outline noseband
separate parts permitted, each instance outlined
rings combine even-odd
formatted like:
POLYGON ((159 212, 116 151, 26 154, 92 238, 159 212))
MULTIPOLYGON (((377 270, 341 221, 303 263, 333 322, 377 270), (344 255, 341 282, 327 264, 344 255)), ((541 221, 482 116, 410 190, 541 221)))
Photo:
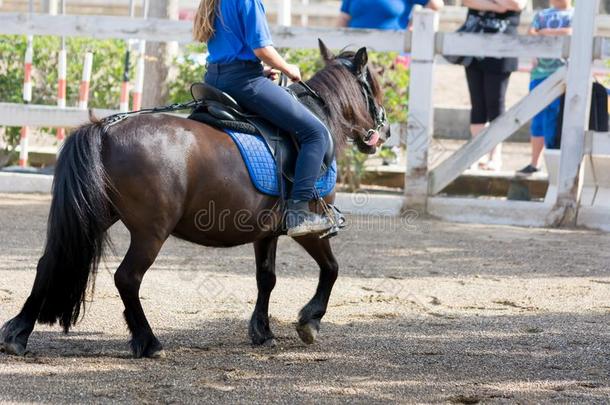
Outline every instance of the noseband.
POLYGON ((365 69, 362 73, 358 73, 353 61, 346 58, 336 58, 337 61, 353 73, 361 86, 365 101, 370 114, 375 124, 375 127, 368 130, 364 139, 366 143, 388 123, 385 110, 383 106, 377 105, 371 85, 367 79, 368 73, 368 69, 365 69))

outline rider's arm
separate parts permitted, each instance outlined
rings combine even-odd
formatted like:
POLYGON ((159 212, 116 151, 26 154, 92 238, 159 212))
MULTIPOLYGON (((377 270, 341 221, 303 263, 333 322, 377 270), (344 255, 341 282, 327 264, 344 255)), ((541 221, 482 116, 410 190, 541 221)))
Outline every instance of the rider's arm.
POLYGON ((241 17, 246 28, 246 40, 247 44, 253 51, 256 56, 264 63, 286 74, 292 81, 300 81, 301 77, 298 67, 288 64, 279 54, 274 47, 265 13, 264 7, 261 0, 246 0, 241 3, 242 10, 241 17))
POLYGON ((264 63, 274 68, 279 70, 288 76, 291 80, 296 81, 301 81, 300 71, 296 65, 288 64, 284 59, 277 51, 273 46, 267 46, 262 48, 254 49, 255 55, 264 63))

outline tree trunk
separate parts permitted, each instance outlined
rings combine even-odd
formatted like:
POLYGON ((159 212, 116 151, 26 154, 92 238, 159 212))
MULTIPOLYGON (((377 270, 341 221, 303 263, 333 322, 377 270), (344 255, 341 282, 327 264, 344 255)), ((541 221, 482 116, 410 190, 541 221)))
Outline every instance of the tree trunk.
POLYGON ((56 15, 60 12, 59 0, 43 0, 42 3, 42 13, 56 15))
MULTIPOLYGON (((142 108, 148 108, 166 104, 169 93, 169 86, 168 79, 170 75, 170 67, 173 59, 177 52, 177 45, 173 43, 148 42, 146 48, 145 78, 143 91, 142 108)), ((178 19, 178 10, 179 12, 178 0, 150 0, 149 18, 178 19)))

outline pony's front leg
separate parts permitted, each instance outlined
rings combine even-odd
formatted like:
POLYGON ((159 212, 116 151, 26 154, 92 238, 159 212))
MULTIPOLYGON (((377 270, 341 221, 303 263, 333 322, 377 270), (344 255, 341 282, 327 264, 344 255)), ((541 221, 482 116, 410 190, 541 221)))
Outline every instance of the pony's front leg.
POLYGON ((258 345, 275 346, 276 342, 270 328, 268 312, 270 296, 276 282, 275 267, 277 243, 278 237, 269 237, 254 243, 257 273, 256 274, 258 293, 257 301, 255 307, 249 326, 249 335, 254 345, 258 345))
POLYGON ((315 340, 320 327, 320 323, 322 318, 326 312, 331 292, 338 275, 338 264, 332 252, 330 244, 328 239, 320 239, 316 236, 312 236, 295 239, 314 259, 320 267, 320 273, 318 286, 314 297, 304 306, 300 312, 297 327, 297 331, 301 340, 307 344, 312 344, 315 340))

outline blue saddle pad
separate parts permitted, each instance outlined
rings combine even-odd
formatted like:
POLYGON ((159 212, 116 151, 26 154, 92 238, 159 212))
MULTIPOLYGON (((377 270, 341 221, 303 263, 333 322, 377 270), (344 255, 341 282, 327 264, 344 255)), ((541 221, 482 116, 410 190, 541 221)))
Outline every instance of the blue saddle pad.
MULTIPOLYGON (((276 196, 280 195, 277 166, 271 151, 262 137, 258 135, 245 134, 236 132, 229 130, 224 130, 233 140, 236 144, 241 154, 250 175, 252 182, 258 191, 267 195, 276 196)), ((323 175, 319 177, 316 183, 316 189, 322 198, 332 192, 335 186, 337 178, 337 168, 335 160, 332 165, 323 175)))

